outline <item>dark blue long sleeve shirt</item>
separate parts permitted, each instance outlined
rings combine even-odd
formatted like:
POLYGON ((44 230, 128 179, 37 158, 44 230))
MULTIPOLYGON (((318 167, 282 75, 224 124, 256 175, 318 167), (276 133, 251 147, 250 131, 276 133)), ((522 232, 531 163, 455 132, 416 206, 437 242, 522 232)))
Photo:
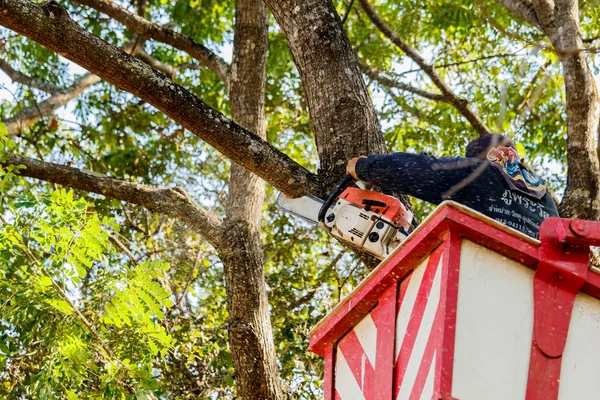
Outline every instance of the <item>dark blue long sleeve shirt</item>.
POLYGON ((423 154, 393 153, 394 154, 371 155, 366 158, 359 159, 356 165, 356 174, 361 180, 378 185, 385 191, 409 195, 437 205, 445 200, 452 200, 467 206, 504 224, 535 238, 538 238, 539 226, 544 219, 559 214, 551 196, 548 192, 539 200, 518 190, 511 190, 500 172, 487 161, 472 158, 454 157, 434 157, 423 154))

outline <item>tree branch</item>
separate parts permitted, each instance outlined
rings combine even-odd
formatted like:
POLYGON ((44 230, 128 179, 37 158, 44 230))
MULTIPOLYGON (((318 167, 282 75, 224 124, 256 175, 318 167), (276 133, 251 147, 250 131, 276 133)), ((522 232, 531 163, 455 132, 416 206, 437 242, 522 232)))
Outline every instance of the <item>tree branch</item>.
MULTIPOLYGON (((32 105, 21 110, 20 112, 4 121, 8 131, 8 136, 15 136, 23 129, 30 126, 46 116, 50 115, 57 109, 63 106, 71 100, 79 96, 84 90, 100 81, 99 77, 89 73, 84 75, 70 86, 64 89, 56 87, 56 91, 48 98, 39 103, 32 105)), ((176 67, 160 62, 140 49, 135 50, 135 57, 143 61, 150 66, 173 79, 176 73, 183 69, 197 67, 193 65, 186 64, 176 67)), ((136 41, 132 41, 122 48, 128 53, 134 50, 136 41)))
POLYGON ((600 39, 600 35, 597 35, 592 37, 583 39, 583 43, 591 43, 599 39, 600 39))
POLYGON ((345 24, 349 16, 355 1, 356 0, 350 0, 350 2, 343 17, 341 21, 343 26, 345 24))
POLYGON ((88 6, 109 16, 127 27, 138 34, 172 46, 188 54, 199 61, 214 72, 228 87, 229 83, 230 67, 224 60, 207 48, 192 39, 169 28, 163 27, 144 18, 128 11, 124 8, 108 0, 72 0, 76 3, 88 6))
POLYGON ((513 110, 518 113, 526 105, 533 110, 533 106, 537 100, 543 89, 546 85, 550 77, 550 72, 548 69, 553 62, 549 61, 538 70, 532 79, 523 95, 520 96, 515 103, 513 110), (536 88, 536 84, 540 77, 544 76, 540 85, 540 86, 536 88))
POLYGON ((454 106, 458 112, 466 118, 480 135, 491 133, 478 116, 470 108, 467 101, 458 97, 452 91, 445 83, 438 74, 433 66, 427 62, 419 53, 400 38, 381 18, 377 13, 368 0, 359 0, 363 8, 375 26, 391 41, 418 65, 425 72, 447 100, 447 102, 454 106))
POLYGON ((539 19, 533 6, 529 1, 525 0, 496 0, 496 2, 505 8, 511 13, 516 16, 542 31, 545 31, 539 19))
POLYGON ((177 219, 183 222, 217 248, 228 245, 223 240, 220 220, 214 215, 201 207, 182 188, 158 188, 117 179, 99 174, 57 164, 42 161, 14 154, 11 154, 2 165, 24 165, 27 169, 21 169, 15 172, 17 175, 29 177, 103 195, 112 198, 141 206, 151 211, 164 214, 177 219))
POLYGON ((435 101, 448 102, 448 100, 444 95, 429 92, 419 89, 408 84, 393 80, 374 69, 360 63, 360 67, 363 73, 371 79, 376 81, 385 86, 396 88, 405 91, 412 93, 427 99, 435 101))
POLYGON ((511 53, 502 53, 489 55, 476 58, 467 60, 450 63, 434 65, 434 68, 439 69, 444 68, 448 68, 461 65, 477 62, 490 59, 499 58, 513 57, 517 56, 518 51, 511 53))
POLYGON ((40 102, 25 108, 15 115, 5 120, 4 122, 8 131, 8 136, 15 136, 23 129, 30 126, 44 117, 48 115, 78 96, 88 87, 100 81, 101 78, 88 72, 68 87, 62 90, 56 92, 48 98, 40 102))
POLYGON ((360 155, 387 152, 377 115, 348 37, 344 31, 338 14, 331 0, 266 0, 267 5, 286 37, 301 79, 310 117, 319 159, 320 171, 331 189, 345 173, 345 162, 351 158, 360 155))
POLYGON ((184 70, 201 69, 202 67, 201 65, 190 63, 184 63, 176 66, 166 63, 160 61, 150 55, 141 49, 140 49, 135 52, 134 56, 139 59, 143 61, 150 66, 155 69, 159 71, 169 78, 174 79, 177 73, 184 70))
POLYGON ((232 122, 223 115, 211 108, 194 95, 142 62, 82 29, 68 15, 56 1, 50 1, 41 5, 22 0, 0 0, 0 24, 44 45, 83 67, 97 74, 103 79, 151 104, 235 162, 245 167, 290 196, 301 196, 307 193, 322 195, 322 186, 319 178, 253 133, 232 122))
POLYGON ((553 0, 531 0, 531 4, 534 11, 536 15, 542 29, 551 39, 555 32, 554 15, 555 13, 553 0))
MULTIPOLYGON (((52 276, 43 266, 31 252, 25 244, 22 244, 22 248, 31 260, 40 270, 42 274, 49 278, 52 286, 58 294, 70 307, 77 317, 77 318, 87 330, 94 338, 98 344, 103 350, 108 361, 116 362, 122 365, 122 363, 119 359, 115 357, 107 342, 102 338, 94 327, 64 291, 56 282, 52 276)), ((6 224, 6 221, 2 222, 6 224)))
POLYGON ((109 231, 108 235, 109 237, 113 242, 130 260, 134 265, 138 263, 135 257, 131 252, 127 246, 120 241, 117 235, 109 231))
POLYGON ((147 6, 147 1, 145 0, 138 0, 136 1, 137 9, 137 15, 145 19, 147 6))
POLYGON ((10 79, 14 82, 20 83, 25 85, 48 93, 52 93, 61 89, 58 86, 38 79, 33 78, 19 71, 14 69, 9 63, 2 59, 0 59, 0 68, 7 74, 10 79))

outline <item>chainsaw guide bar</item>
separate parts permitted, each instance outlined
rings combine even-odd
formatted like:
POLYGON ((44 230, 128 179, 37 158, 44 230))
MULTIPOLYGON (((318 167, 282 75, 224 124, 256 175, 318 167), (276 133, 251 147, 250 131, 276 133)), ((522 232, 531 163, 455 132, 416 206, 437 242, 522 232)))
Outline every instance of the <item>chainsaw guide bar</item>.
POLYGON ((323 205, 324 201, 314 196, 308 195, 298 198, 291 198, 280 192, 277 199, 277 206, 283 210, 313 225, 318 225, 318 215, 320 210, 323 205))

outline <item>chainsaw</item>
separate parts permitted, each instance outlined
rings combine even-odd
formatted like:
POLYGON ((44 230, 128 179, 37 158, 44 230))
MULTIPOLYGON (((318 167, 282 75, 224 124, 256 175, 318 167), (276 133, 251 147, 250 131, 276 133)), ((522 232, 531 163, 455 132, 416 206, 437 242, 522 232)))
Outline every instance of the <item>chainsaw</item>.
POLYGON ((356 182, 352 176, 348 175, 339 182, 326 200, 308 195, 298 198, 290 198, 281 192, 278 197, 277 205, 285 211, 310 223, 318 224, 326 229, 335 237, 346 243, 362 249, 380 259, 387 257, 408 235, 408 230, 411 224, 413 216, 398 199, 393 197, 359 187, 360 182, 356 182))

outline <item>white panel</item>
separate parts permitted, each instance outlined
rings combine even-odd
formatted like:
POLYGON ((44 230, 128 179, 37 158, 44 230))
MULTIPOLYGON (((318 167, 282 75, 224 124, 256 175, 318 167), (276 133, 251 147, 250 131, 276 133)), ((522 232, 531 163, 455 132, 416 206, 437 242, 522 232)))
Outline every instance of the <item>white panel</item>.
POLYGON ((418 291, 430 257, 428 257, 418 265, 412 273, 411 277, 398 314, 396 321, 396 330, 395 351, 394 362, 397 360, 404 336, 405 338, 406 331, 415 302, 418 291))
POLYGON ((517 400, 525 398, 533 324, 533 279, 534 271, 514 261, 464 239, 461 250, 455 349, 453 375, 452 396, 462 400, 480 399, 493 400, 517 400))
POLYGON ((579 292, 576 297, 569 328, 565 350, 562 361, 559 394, 559 400, 583 399, 600 399, 600 300, 579 292))
MULTIPOLYGON (((354 329, 354 331, 370 363, 375 369, 377 342, 377 329, 372 318, 369 313, 354 329)), ((363 371, 365 370, 363 367, 363 371)))
POLYGON ((431 331, 437 309, 439 304, 442 266, 442 258, 441 256, 427 302, 421 323, 418 330, 412 353, 410 355, 407 367, 399 392, 397 399, 400 400, 409 399, 420 366, 423 358, 424 353, 431 331))
POLYGON ((365 400, 364 396, 349 366, 338 346, 336 359, 335 378, 335 389, 343 400, 365 400))

